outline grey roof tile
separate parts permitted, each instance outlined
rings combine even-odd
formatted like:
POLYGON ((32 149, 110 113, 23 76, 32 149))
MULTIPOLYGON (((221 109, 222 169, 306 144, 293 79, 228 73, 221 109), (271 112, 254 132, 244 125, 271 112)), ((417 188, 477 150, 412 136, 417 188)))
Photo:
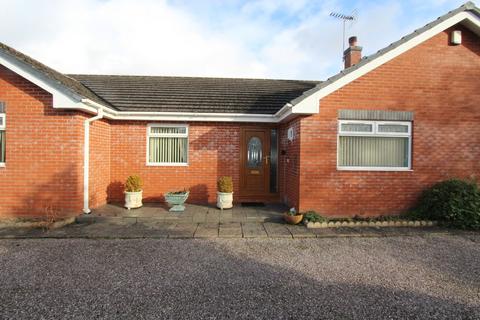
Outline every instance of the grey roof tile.
POLYGON ((69 75, 93 91, 103 99, 121 111, 191 112, 210 113, 236 113, 259 114, 274 114, 288 102, 317 85, 318 81, 283 80, 224 78, 177 77, 155 76, 90 75, 69 75))

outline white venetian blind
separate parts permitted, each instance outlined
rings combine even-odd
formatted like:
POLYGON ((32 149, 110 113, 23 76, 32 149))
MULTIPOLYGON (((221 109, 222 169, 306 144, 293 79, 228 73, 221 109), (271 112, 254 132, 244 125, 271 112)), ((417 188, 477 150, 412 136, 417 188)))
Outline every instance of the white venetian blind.
POLYGON ((186 164, 188 161, 188 128, 185 126, 167 126, 163 127, 159 126, 151 126, 149 132, 149 146, 148 155, 149 163, 156 164, 186 164))
POLYGON ((6 142, 5 123, 5 114, 0 114, 0 163, 4 163, 5 161, 5 156, 6 142))
POLYGON ((339 165, 347 167, 408 167, 408 147, 409 139, 404 137, 376 137, 354 136, 339 136, 339 165))
POLYGON ((405 122, 372 121, 354 120, 339 120, 339 127, 338 154, 338 166, 342 168, 363 168, 367 169, 372 168, 391 168, 404 169, 409 168, 410 164, 411 122, 405 122))

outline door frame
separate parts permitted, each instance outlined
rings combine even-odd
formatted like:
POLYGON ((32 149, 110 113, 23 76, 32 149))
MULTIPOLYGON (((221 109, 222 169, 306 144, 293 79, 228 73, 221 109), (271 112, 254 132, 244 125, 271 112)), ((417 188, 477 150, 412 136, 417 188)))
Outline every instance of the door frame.
MULTIPOLYGON (((246 143, 245 139, 246 131, 251 130, 263 130, 267 131, 266 139, 270 139, 271 135, 271 129, 277 129, 277 150, 279 150, 280 141, 279 134, 279 128, 275 125, 263 125, 259 126, 245 126, 240 128, 239 169, 239 189, 238 202, 280 202, 279 169, 280 160, 278 153, 277 160, 277 192, 273 193, 270 192, 270 167, 266 166, 265 176, 266 175, 265 183, 267 187, 267 192, 260 194, 253 195, 251 194, 245 194, 244 190, 242 190, 243 183, 245 176, 245 159, 244 154, 246 151, 246 143)), ((271 157, 270 150, 271 152, 270 141, 268 141, 268 149, 262 160, 263 162, 265 156, 271 157)))

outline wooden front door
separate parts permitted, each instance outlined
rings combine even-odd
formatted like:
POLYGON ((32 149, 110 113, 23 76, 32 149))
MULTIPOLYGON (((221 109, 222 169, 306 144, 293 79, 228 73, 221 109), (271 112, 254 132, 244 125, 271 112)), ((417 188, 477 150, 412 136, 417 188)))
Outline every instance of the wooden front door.
POLYGON ((269 192, 269 171, 270 149, 270 129, 243 129, 242 134, 240 170, 240 193, 241 198, 247 201, 257 200, 262 201, 269 192))

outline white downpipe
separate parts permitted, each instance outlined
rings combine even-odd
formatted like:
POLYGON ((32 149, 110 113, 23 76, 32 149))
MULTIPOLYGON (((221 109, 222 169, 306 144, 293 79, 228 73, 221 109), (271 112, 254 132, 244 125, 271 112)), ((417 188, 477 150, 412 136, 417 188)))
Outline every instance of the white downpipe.
POLYGON ((103 118, 103 109, 99 108, 97 112, 97 115, 84 121, 84 191, 83 189, 84 203, 83 212, 88 215, 91 211, 89 208, 89 163, 90 151, 89 153, 90 147, 90 123, 103 118))

